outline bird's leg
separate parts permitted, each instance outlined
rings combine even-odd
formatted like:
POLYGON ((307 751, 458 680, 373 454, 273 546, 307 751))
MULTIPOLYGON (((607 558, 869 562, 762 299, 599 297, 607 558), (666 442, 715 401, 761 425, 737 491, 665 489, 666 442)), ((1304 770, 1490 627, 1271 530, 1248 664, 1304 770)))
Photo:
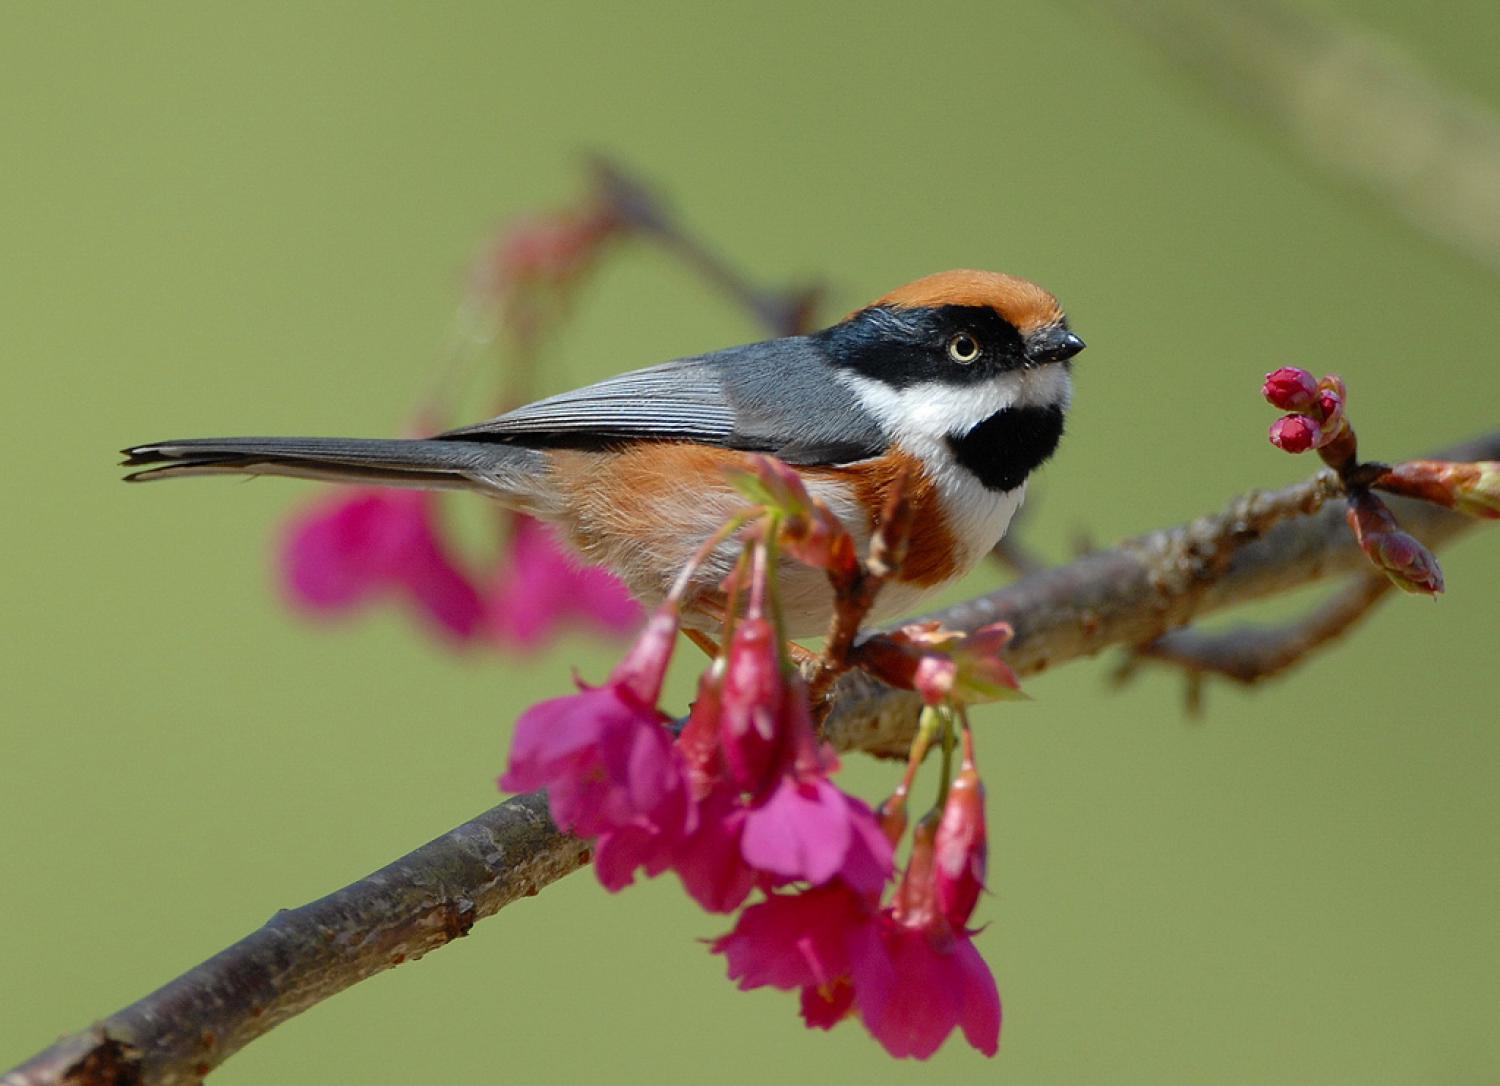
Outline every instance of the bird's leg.
POLYGON ((686 637, 712 660, 717 658, 720 653, 720 647, 712 638, 698 630, 685 627, 681 632, 686 637))

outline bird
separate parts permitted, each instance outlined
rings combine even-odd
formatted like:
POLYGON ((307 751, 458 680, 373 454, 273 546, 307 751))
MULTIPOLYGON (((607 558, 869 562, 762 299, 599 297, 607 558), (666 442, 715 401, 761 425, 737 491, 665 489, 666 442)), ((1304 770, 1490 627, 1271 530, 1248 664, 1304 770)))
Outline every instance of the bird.
MULTIPOLYGON (((1001 540, 1024 497, 1028 478, 1058 447, 1072 395, 1072 360, 1084 347, 1054 295, 1026 278, 962 268, 926 276, 890 292, 821 331, 735 346, 627 372, 429 438, 237 437, 159 441, 123 449, 130 483, 203 475, 278 475, 363 484, 473 491, 553 525, 584 561, 609 569, 647 607, 659 604, 694 554, 746 503, 729 478, 762 454, 791 465, 864 548, 894 485, 903 485, 913 513, 906 557, 880 594, 872 620, 899 615, 969 571, 1001 540)), ((783 558, 777 581, 786 637, 810 637, 826 630, 834 602, 826 574, 783 558)), ((738 554, 733 540, 714 551, 694 576, 682 606, 684 628, 708 632, 723 622, 722 582, 738 554)))

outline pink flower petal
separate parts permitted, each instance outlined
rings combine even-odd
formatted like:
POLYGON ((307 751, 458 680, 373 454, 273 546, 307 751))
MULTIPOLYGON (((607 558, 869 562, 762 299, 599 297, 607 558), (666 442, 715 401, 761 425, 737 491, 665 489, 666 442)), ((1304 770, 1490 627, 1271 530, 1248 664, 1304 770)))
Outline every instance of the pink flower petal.
POLYGON ((530 517, 515 514, 507 554, 491 592, 489 622, 500 642, 524 650, 540 647, 566 625, 576 624, 591 627, 606 633, 626 633, 639 626, 643 613, 621 583, 604 569, 583 566, 559 545, 551 529, 530 517))
POLYGON ((711 792, 695 807, 696 822, 678 844, 673 864, 688 894, 705 910, 716 913, 730 913, 741 904, 755 884, 757 872, 742 860, 740 846, 745 810, 734 794, 720 790, 711 792))
POLYGON ((771 895, 763 902, 745 909, 733 931, 713 943, 712 950, 725 956, 730 978, 737 980, 742 990, 768 986, 786 990, 830 985, 849 974, 850 964, 846 945, 850 932, 872 920, 861 899, 838 883, 798 893, 771 895))
POLYGON ((402 593, 446 638, 469 641, 479 629, 484 609, 478 590, 444 544, 438 528, 434 495, 418 492, 359 490, 320 502, 292 519, 280 554, 285 588, 294 603, 308 610, 329 614, 349 609, 381 593, 402 593))
POLYGON ((882 941, 891 972, 899 981, 884 990, 884 998, 874 996, 879 986, 868 983, 857 961, 854 974, 856 997, 864 1023, 873 1037, 894 1057, 926 1059, 935 1053, 957 1024, 962 1002, 953 985, 954 977, 947 958, 935 952, 925 932, 888 923, 882 931, 882 941))
POLYGON ((850 810, 841 791, 832 783, 820 778, 803 779, 787 776, 765 802, 749 810, 740 849, 747 863, 758 869, 790 879, 803 879, 816 886, 828 881, 842 869, 851 842, 850 810))
POLYGON ((841 977, 830 985, 814 987, 804 987, 801 991, 801 1014, 808 1028, 829 1030, 849 1016, 854 1010, 855 992, 852 983, 841 977))
POLYGON ((987 1056, 994 1056, 997 1051, 1002 1018, 1001 1002, 993 973, 969 938, 959 938, 953 950, 954 970, 961 999, 959 1023, 966 1038, 972 1046, 987 1056))

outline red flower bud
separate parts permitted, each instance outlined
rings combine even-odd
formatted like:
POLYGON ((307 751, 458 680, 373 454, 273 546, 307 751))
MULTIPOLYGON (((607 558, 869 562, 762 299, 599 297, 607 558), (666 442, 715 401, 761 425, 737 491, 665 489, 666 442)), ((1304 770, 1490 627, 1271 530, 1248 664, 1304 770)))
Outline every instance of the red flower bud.
POLYGON ((1329 390, 1319 391, 1315 408, 1322 420, 1322 435, 1318 442, 1319 448, 1337 438, 1345 426, 1344 405, 1343 398, 1336 392, 1329 390))
POLYGON ((775 770, 782 753, 783 728, 781 720, 786 702, 785 685, 774 628, 764 617, 744 617, 737 623, 730 646, 720 701, 720 730, 724 757, 731 779, 743 791, 757 792, 775 770))
POLYGON ((984 886, 987 863, 987 845, 984 804, 984 789, 974 764, 966 759, 950 789, 935 839, 936 894, 939 906, 946 919, 957 931, 965 928, 984 886))
POLYGON ((905 833, 907 826, 906 796, 899 792, 885 799, 875 810, 875 816, 884 834, 893 846, 897 845, 905 833))
POLYGON ((941 930, 942 913, 937 904, 935 872, 935 841, 938 823, 937 811, 929 811, 916 825, 913 831, 913 842, 907 865, 893 903, 894 920, 906 927, 927 930, 941 930))
POLYGON ((1274 422, 1270 428, 1269 437, 1272 444, 1286 452, 1296 454, 1302 453, 1319 445, 1324 437, 1320 425, 1308 416, 1297 414, 1289 414, 1274 422))
POLYGON ((1285 411, 1300 411, 1312 405, 1318 390, 1318 382, 1308 371, 1295 367, 1282 367, 1266 375, 1261 394, 1271 405, 1285 411))

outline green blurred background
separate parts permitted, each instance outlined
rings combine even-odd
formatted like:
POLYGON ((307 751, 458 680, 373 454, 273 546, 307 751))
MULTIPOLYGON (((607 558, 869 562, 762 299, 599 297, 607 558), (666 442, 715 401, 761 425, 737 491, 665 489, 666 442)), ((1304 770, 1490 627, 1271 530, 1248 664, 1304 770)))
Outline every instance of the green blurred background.
MULTIPOLYGON (((126 443, 201 432, 391 433, 402 424, 448 329, 463 266, 496 223, 577 193, 580 151, 605 148, 661 184, 687 219, 766 284, 825 279, 835 314, 929 270, 968 265, 1018 271, 1055 290, 1087 342, 1071 435, 1036 487, 1027 538, 1051 556, 1209 511, 1245 487, 1286 483, 1310 470, 1267 446, 1258 375, 1291 361, 1346 374, 1366 452, 1400 458, 1498 425, 1496 273, 1442 246, 1187 75, 1100 7, 1023 4, 697 7, 648 0, 636 5, 7 4, 0 52, 6 501, 0 782, 0 1067, 144 994, 271 916, 343 885, 488 806, 517 710, 567 687, 570 665, 598 677, 615 650, 576 639, 533 661, 447 654, 391 610, 331 630, 295 620, 272 589, 271 532, 310 488, 289 482, 202 482, 127 491, 112 455, 126 443)), ((611 898, 580 874, 480 925, 459 944, 361 985, 276 1030, 217 1071, 215 1082, 910 1081, 933 1074, 1005 1082, 1494 1082, 1500 1071, 1500 736, 1494 694, 1497 537, 1478 532, 1444 555, 1450 592, 1436 604, 1397 598, 1338 650, 1255 695, 1213 687, 1202 723, 1185 720, 1180 679, 1160 672, 1112 693, 1104 659, 1032 681, 1033 702, 980 714, 994 857, 981 946, 997 972, 1008 1013, 996 1063, 952 1042, 931 1068, 889 1061, 855 1023, 826 1036, 802 1030, 789 996, 735 991, 696 939, 722 930, 666 880, 611 898)), ((748 319, 659 252, 637 245, 593 279, 549 360, 549 391, 647 362, 759 337, 748 319)), ((1500 5, 1341 0, 1312 8, 1380 34, 1458 93, 1500 110, 1500 5)), ((892 769, 856 760, 847 776, 872 799, 890 787, 892 769)))

